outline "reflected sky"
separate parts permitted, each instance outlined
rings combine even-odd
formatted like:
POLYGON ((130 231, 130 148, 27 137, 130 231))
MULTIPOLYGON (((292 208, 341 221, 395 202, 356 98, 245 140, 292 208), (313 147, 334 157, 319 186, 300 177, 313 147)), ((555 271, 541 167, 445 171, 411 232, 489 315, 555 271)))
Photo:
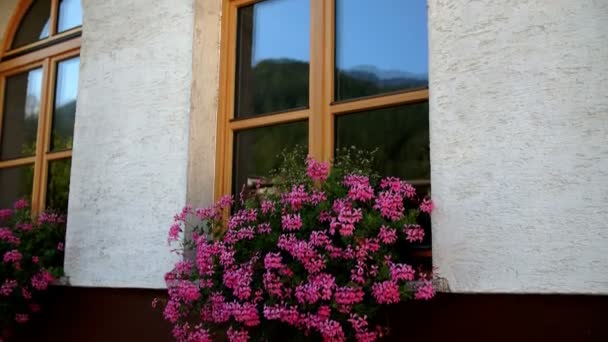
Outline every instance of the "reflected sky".
MULTIPOLYGON (((363 66, 373 66, 382 70, 397 70, 424 75, 428 74, 428 39, 426 13, 426 0, 336 0, 336 28, 337 40, 336 63, 340 68, 347 69, 363 66)), ((298 30, 285 28, 309 28, 310 0, 267 0, 255 5, 255 15, 256 30, 254 34, 256 43, 255 50, 252 55, 252 65, 269 58, 288 58, 303 61, 309 61, 309 31, 304 29, 298 30)))
POLYGON ((65 60, 58 63, 57 72, 56 90, 55 101, 56 101, 55 106, 60 107, 76 100, 78 89, 79 65, 79 56, 71 59, 65 60))
POLYGON ((82 15, 81 0, 64 0, 60 2, 58 22, 58 32, 62 32, 82 24, 82 15))
POLYGON ((255 43, 252 55, 252 66, 265 59, 273 59, 284 58, 293 59, 301 61, 308 61, 310 52, 309 30, 310 10, 309 0, 269 0, 254 4, 254 14, 255 30, 253 34, 255 43))

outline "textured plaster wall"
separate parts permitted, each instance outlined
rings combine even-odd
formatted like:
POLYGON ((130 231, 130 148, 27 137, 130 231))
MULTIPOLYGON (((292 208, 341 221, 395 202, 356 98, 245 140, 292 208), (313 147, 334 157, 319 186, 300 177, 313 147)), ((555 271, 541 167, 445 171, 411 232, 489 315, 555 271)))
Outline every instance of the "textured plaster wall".
POLYGON ((195 1, 194 10, 194 35, 192 69, 193 78, 191 100, 190 135, 188 173, 188 190, 187 194, 188 202, 195 206, 207 206, 213 203, 216 147, 216 132, 218 111, 221 23, 222 0, 195 1))
POLYGON ((429 0, 431 144, 433 195, 438 208, 433 217, 433 243, 434 261, 454 292, 608 293, 608 1, 571 0, 537 1, 530 0, 502 1, 483 0, 473 1, 429 0))
POLYGON ((81 286, 102 286, 159 288, 164 286, 163 276, 174 260, 166 243, 166 234, 174 213, 186 203, 193 26, 193 0, 155 0, 153 4, 146 0, 112 1, 83 1, 84 15, 79 90, 75 128, 65 266, 71 284, 81 286))

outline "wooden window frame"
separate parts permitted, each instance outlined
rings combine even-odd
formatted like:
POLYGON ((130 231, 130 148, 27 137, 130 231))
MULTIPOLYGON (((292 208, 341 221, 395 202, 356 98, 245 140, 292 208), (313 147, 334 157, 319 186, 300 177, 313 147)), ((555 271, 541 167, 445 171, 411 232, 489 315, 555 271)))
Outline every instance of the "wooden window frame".
MULTIPOLYGON (((387 93, 338 102, 334 102, 335 38, 335 0, 310 0, 310 54, 309 77, 309 105, 307 109, 283 112, 249 118, 234 119, 236 62, 237 20, 238 8, 266 0, 223 0, 222 17, 220 79, 217 134, 215 197, 217 199, 223 195, 231 193, 234 143, 235 131, 303 120, 308 120, 308 153, 317 160, 328 161, 332 160, 334 155, 335 117, 346 114, 427 101, 429 97, 428 88, 387 93)), ((430 180, 408 180, 416 185, 430 184, 430 180)))
POLYGON ((34 0, 24 0, 19 3, 9 22, 0 51, 0 140, 1 138, 4 112, 4 99, 6 78, 16 74, 40 67, 43 73, 39 115, 38 120, 35 155, 31 156, 5 160, 0 160, 0 169, 29 165, 34 166, 33 185, 31 195, 31 208, 34 215, 45 209, 49 165, 51 161, 71 159, 72 155, 72 149, 65 149, 53 152, 50 150, 57 71, 57 64, 64 60, 79 56, 80 54, 82 28, 79 26, 58 34, 56 30, 59 11, 59 0, 52 0, 51 5, 49 37, 27 45, 11 50, 12 42, 22 19, 34 0))

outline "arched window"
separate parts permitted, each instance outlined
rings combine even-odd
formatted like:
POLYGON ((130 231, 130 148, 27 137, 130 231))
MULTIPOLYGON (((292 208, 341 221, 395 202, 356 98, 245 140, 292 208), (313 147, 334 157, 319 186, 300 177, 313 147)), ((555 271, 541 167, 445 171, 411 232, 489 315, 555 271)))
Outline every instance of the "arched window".
POLYGON ((9 207, 16 199, 25 198, 31 200, 33 212, 38 212, 44 208, 67 212, 67 207, 76 101, 78 89, 80 40, 82 19, 81 0, 26 0, 21 2, 13 16, 5 34, 4 43, 0 51, 0 208, 9 207))

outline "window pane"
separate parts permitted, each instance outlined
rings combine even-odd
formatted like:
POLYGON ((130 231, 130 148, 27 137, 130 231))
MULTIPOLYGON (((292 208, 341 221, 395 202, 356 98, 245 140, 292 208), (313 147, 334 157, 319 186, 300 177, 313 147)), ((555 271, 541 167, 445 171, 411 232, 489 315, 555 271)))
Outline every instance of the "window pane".
POLYGON ((51 0, 38 0, 33 2, 33 3, 24 16, 14 36, 12 44, 12 48, 17 48, 37 41, 41 39, 47 38, 49 34, 50 16, 51 0))
POLYGON ((336 0, 336 46, 335 55, 336 69, 335 100, 339 101, 406 89, 428 87, 428 49, 426 0, 336 0))
POLYGON ((46 208, 49 209, 56 210, 62 213, 67 213, 68 203, 68 197, 70 178, 71 159, 64 159, 49 162, 49 167, 47 183, 46 202, 46 208))
POLYGON ((59 6, 58 27, 57 32, 62 32, 81 25, 82 23, 82 15, 81 0, 61 0, 59 6))
POLYGON ((240 8, 238 14, 237 62, 235 98, 236 117, 247 117, 308 106, 309 82, 309 23, 310 19, 309 0, 269 0, 240 8))
POLYGON ((55 98, 51 142, 51 150, 53 151, 72 148, 75 113, 76 113, 76 101, 78 85, 79 67, 79 57, 74 58, 62 61, 57 64, 57 73, 55 89, 55 98))
POLYGON ((376 155, 381 176, 397 176, 409 180, 430 179, 429 140, 428 102, 416 104, 363 112, 341 116, 336 119, 336 149, 354 146, 361 149, 372 150, 378 148, 376 155))
POLYGON ((33 165, 25 165, 16 167, 0 169, 0 208, 7 208, 12 207, 12 205, 16 200, 24 198, 30 201, 33 184, 33 174, 34 170, 33 165))
POLYGON ((305 121, 264 127, 240 131, 235 133, 234 158, 233 192, 238 193, 249 178, 255 178, 267 176, 268 172, 278 167, 278 160, 277 156, 286 148, 292 148, 298 145, 307 147, 308 133, 308 123, 305 121))
POLYGON ((4 160, 27 156, 35 155, 38 119, 40 108, 42 80, 42 69, 39 68, 6 78, 5 97, 3 111, 3 119, 0 146, 0 159, 4 160))

